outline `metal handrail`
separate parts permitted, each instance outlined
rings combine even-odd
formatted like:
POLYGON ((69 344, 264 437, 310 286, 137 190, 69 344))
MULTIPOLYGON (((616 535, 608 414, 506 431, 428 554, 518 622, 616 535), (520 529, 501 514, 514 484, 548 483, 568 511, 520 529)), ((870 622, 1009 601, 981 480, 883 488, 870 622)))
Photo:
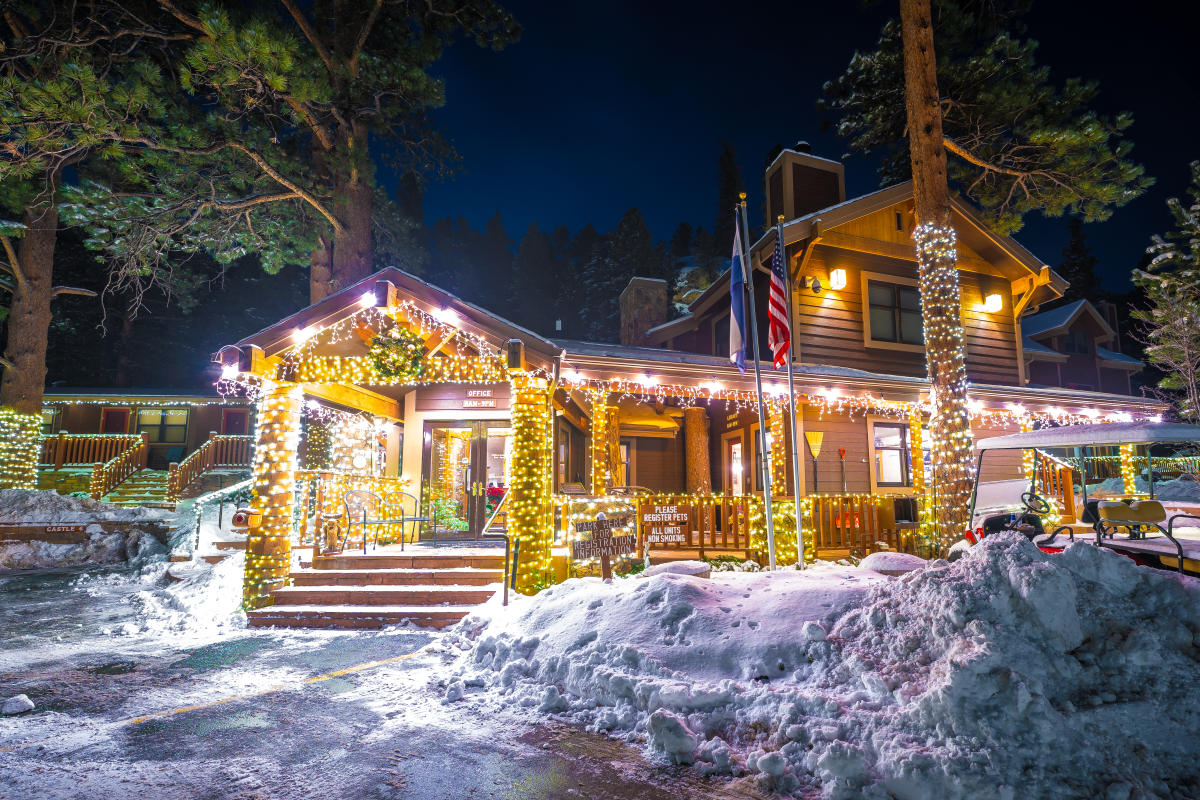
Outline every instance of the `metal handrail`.
POLYGON ((506 503, 510 493, 506 490, 505 492, 491 514, 482 527, 482 532, 485 533, 490 529, 492 524, 502 508, 506 503))
POLYGON ((479 539, 502 539, 505 543, 505 551, 503 575, 503 594, 502 605, 507 607, 510 581, 509 562, 511 554, 513 563, 511 572, 512 582, 515 582, 516 568, 516 555, 518 551, 514 549, 512 540, 507 532, 501 533, 489 533, 490 527, 500 510, 507 501, 510 494, 507 490, 483 526, 479 539))

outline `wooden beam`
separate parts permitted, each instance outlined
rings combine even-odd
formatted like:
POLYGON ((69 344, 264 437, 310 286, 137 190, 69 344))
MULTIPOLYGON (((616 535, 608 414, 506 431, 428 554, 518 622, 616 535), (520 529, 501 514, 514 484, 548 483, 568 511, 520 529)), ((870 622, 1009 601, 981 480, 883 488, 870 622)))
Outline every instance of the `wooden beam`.
POLYGON ((363 411, 377 416, 399 421, 403 420, 402 408, 399 402, 383 395, 360 387, 337 384, 304 383, 303 387, 304 393, 329 402, 363 411))
MULTIPOLYGON (((820 243, 824 246, 858 252, 889 257, 913 262, 917 262, 915 246, 878 240, 872 238, 830 231, 821 233, 820 243)), ((957 262, 962 270, 987 274, 1002 274, 998 267, 982 259, 960 255, 957 262)))
POLYGON ((590 420, 582 412, 568 392, 559 387, 551 397, 555 408, 562 412, 563 416, 578 428, 586 434, 590 431, 590 420))

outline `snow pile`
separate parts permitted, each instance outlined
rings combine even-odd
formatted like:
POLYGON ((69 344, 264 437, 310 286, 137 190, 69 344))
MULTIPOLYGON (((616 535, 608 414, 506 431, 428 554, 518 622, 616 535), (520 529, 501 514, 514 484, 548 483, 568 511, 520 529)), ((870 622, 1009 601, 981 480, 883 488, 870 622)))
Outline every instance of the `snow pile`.
POLYGON ((0 523, 28 525, 51 524, 88 524, 86 541, 75 543, 50 542, 35 538, 0 539, 0 569, 30 569, 116 563, 122 561, 141 563, 165 553, 166 522, 170 515, 167 511, 144 508, 126 508, 90 499, 59 495, 53 491, 1 490, 0 495, 0 523), (121 523, 119 531, 105 531, 100 522, 121 523))
POLYGON ((924 568, 927 564, 926 560, 914 555, 898 552, 889 552, 885 551, 868 554, 859 564, 860 568, 872 570, 887 575, 898 575, 924 568))
MULTIPOLYGON (((1200 503, 1200 481, 1184 479, 1174 479, 1154 482, 1154 494, 1156 500, 1200 503)), ((1108 479, 1098 484, 1088 484, 1089 496, 1097 493, 1114 494, 1124 494, 1124 483, 1120 477, 1108 479)), ((1137 477, 1135 483, 1137 493, 1149 493, 1149 482, 1141 477, 1137 477)))
POLYGON ((461 622, 446 642, 468 650, 451 678, 490 690, 483 698, 562 714, 603 731, 641 742, 667 761, 694 764, 703 774, 753 774, 763 788, 841 798, 1091 797, 1176 796, 1200 793, 1200 762, 1194 755, 1200 719, 1200 582, 1141 567, 1107 550, 1077 543, 1061 555, 1045 555, 1021 536, 990 536, 951 565, 939 560, 895 580, 870 571, 826 566, 803 572, 714 573, 711 580, 676 574, 620 579, 607 586, 593 579, 573 580, 504 609, 494 604, 461 622))
POLYGON ((169 511, 141 507, 127 508, 91 499, 61 495, 51 490, 37 491, 10 489, 0 491, 0 522, 15 523, 82 523, 103 521, 122 522, 138 522, 163 521, 170 515, 169 511))
POLYGON ((128 636, 143 634, 159 635, 180 634, 218 635, 245 627, 245 614, 241 611, 244 553, 237 553, 212 566, 200 561, 190 563, 187 571, 172 571, 182 579, 168 580, 165 574, 169 566, 162 562, 144 567, 137 576, 119 575, 84 575, 77 580, 76 586, 99 598, 111 595, 115 582, 144 581, 148 587, 129 594, 125 601, 133 610, 133 619, 105 632, 110 634, 128 636))

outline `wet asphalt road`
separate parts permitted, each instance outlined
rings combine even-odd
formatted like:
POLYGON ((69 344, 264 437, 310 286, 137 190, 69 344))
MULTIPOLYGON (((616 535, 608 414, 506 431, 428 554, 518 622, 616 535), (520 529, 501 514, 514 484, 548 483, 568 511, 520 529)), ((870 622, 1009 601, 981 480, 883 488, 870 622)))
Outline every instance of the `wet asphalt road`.
POLYGON ((437 637, 419 630, 356 634, 245 632, 215 643, 177 648, 154 641, 97 640, 96 645, 47 658, 33 647, 24 661, 9 651, 0 673, 0 697, 27 693, 39 707, 32 714, 0 719, 0 799, 94 800, 199 798, 251 800, 297 800, 343 798, 503 798, 513 800, 552 798, 623 798, 628 800, 759 797, 748 784, 699 778, 686 770, 650 764, 637 748, 535 717, 488 711, 472 697, 451 705, 442 704, 438 681, 445 671, 446 655, 421 650, 437 637), (313 677, 415 651, 414 657, 306 684, 313 677), (140 716, 199 706, 137 722, 140 716))

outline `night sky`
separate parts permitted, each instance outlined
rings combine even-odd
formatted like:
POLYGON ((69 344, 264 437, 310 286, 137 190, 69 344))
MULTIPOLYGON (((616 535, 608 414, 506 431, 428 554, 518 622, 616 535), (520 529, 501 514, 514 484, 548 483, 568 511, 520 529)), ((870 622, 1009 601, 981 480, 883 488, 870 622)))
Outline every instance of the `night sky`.
MULTIPOLYGON (((897 9, 892 0, 864 7, 857 3, 580 2, 509 1, 505 3, 524 27, 523 39, 498 54, 462 42, 449 50, 435 71, 447 80, 447 104, 435 117, 464 158, 456 178, 429 186, 425 200, 425 217, 463 216, 478 229, 498 210, 510 235, 517 240, 533 220, 545 231, 564 224, 574 231, 591 221, 600 230, 610 230, 629 206, 641 209, 657 239, 667 239, 681 221, 710 227, 716 212, 716 160, 722 138, 734 144, 750 194, 751 209, 761 221, 762 169, 769 149, 807 139, 815 154, 837 159, 849 150, 845 142, 824 127, 816 105, 823 83, 841 73, 854 50, 872 48, 884 19, 897 9)), ((1100 81, 1099 111, 1134 113, 1134 155, 1158 182, 1147 194, 1116 212, 1110 220, 1084 228, 1109 289, 1121 292, 1152 234, 1170 227, 1165 198, 1182 195, 1188 183, 1188 162, 1200 157, 1198 96, 1194 88, 1195 30, 1167 3, 1142 2, 1116 17, 1086 5, 1043 0, 1026 19, 1030 37, 1040 42, 1039 61, 1051 66, 1054 80, 1077 76, 1100 81)), ((1032 216, 1017 238, 1048 264, 1056 264, 1067 237, 1065 220, 1032 216)), ((848 197, 869 192, 878 186, 872 159, 856 155, 845 159, 848 197)))

